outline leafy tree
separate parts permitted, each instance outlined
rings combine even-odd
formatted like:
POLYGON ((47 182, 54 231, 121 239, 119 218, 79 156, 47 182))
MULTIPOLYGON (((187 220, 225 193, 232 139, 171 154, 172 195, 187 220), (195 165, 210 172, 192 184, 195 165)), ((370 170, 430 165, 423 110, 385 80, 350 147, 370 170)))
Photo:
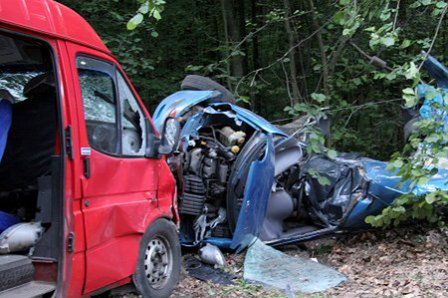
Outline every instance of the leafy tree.
MULTIPOLYGON (((257 0, 171 0, 166 3, 162 0, 106 0, 88 1, 60 0, 65 4, 75 9, 91 23, 123 65, 149 108, 153 109, 162 98, 179 89, 179 83, 186 74, 193 73, 209 76, 227 86, 237 95, 241 103, 275 123, 284 123, 305 114, 326 115, 331 121, 331 134, 327 144, 341 151, 355 151, 371 157, 386 160, 395 152, 392 163, 398 165, 403 161, 403 167, 395 167, 406 178, 417 183, 428 174, 425 168, 413 168, 409 166, 415 161, 408 154, 410 150, 403 137, 404 120, 401 116, 403 108, 412 106, 416 103, 413 90, 416 84, 427 77, 420 72, 422 58, 421 51, 425 50, 443 61, 448 52, 447 2, 438 0, 287 0, 279 1, 257 0)), ((309 147, 318 150, 324 140, 317 133, 311 132, 316 145, 309 147)), ((435 129, 438 125, 427 123, 421 127, 426 136, 431 136, 430 129, 435 129)), ((430 205, 443 199, 444 194, 436 193, 426 201, 430 205)), ((394 206, 384 212, 402 212, 401 206, 394 206)), ((436 138, 427 140, 420 135, 419 141, 428 142, 436 138)), ((403 198, 409 209, 413 205, 403 198)))

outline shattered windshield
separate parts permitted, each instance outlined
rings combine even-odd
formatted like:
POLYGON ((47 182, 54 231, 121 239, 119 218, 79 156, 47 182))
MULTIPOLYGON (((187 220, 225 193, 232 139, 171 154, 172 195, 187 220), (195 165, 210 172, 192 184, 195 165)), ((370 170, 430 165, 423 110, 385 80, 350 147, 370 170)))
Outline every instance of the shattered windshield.
POLYGON ((0 73, 0 89, 5 89, 9 91, 16 101, 23 101, 27 98, 23 95, 24 88, 29 81, 33 78, 39 75, 43 74, 43 72, 37 71, 25 71, 21 72, 4 72, 0 73))

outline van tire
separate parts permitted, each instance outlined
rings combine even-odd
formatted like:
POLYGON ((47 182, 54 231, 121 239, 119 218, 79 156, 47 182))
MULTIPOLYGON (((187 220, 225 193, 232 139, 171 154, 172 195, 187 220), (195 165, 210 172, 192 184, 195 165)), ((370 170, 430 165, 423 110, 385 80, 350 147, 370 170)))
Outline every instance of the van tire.
POLYGON ((181 84, 181 90, 190 90, 213 91, 219 91, 222 96, 221 100, 228 103, 235 104, 236 100, 233 94, 226 88, 220 84, 214 81, 209 78, 197 75, 187 75, 181 84))
POLYGON ((177 229, 173 223, 165 219, 158 219, 151 225, 145 233, 141 241, 136 269, 133 279, 135 285, 137 289, 143 297, 169 297, 179 281, 181 268, 181 249, 177 229), (158 273, 162 273, 165 269, 167 273, 165 279, 158 273))

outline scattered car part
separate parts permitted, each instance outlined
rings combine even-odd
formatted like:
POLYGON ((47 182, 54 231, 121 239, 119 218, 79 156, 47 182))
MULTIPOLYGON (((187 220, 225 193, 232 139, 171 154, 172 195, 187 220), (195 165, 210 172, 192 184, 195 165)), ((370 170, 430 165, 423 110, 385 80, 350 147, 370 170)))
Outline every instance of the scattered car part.
POLYGON ((223 267, 225 264, 225 258, 224 256, 218 247, 209 243, 206 244, 206 245, 199 250, 199 256, 202 261, 207 264, 212 265, 216 267, 223 267))
POLYGON ((15 252, 21 252, 31 248, 33 246, 34 246, 41 237, 43 232, 43 229, 40 223, 20 223, 10 227, 0 234, 0 254, 7 254, 15 252))

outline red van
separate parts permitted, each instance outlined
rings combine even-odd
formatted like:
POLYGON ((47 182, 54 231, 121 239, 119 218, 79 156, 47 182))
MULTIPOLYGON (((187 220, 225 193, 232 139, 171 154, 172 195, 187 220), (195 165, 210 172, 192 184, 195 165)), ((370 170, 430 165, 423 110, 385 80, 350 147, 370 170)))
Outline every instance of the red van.
POLYGON ((4 102, 8 115, 0 125, 0 134, 5 136, 4 153, 0 155, 0 221, 11 223, 0 231, 0 297, 80 297, 96 295, 132 282, 144 297, 168 297, 178 282, 181 262, 176 201, 176 183, 164 157, 173 150, 179 130, 179 125, 166 125, 167 129, 160 135, 132 85, 119 64, 95 32, 83 18, 68 8, 52 0, 0 0, 0 101, 4 102))

